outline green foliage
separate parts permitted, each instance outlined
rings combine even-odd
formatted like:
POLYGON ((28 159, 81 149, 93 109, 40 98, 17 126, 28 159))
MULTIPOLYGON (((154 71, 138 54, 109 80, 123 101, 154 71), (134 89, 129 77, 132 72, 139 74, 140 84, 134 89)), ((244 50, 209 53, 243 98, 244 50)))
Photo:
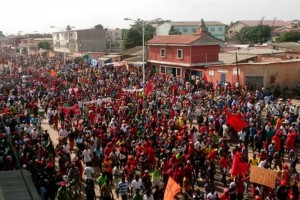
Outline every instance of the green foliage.
POLYGON ((0 33, 0 37, 5 37, 5 36, 1 30, 0 33))
POLYGON ((181 35, 181 31, 180 33, 176 28, 175 30, 174 26, 171 26, 170 30, 169 31, 169 35, 181 35))
POLYGON ((262 43, 266 42, 271 39, 271 31, 272 31, 271 27, 270 27, 266 25, 257 25, 259 26, 249 27, 247 33, 247 35, 246 36, 251 43, 262 43))
POLYGON ((243 44, 245 43, 249 43, 253 44, 262 43, 266 42, 271 39, 271 31, 272 31, 271 27, 270 27, 266 25, 257 25, 259 26, 249 27, 243 27, 240 31, 235 33, 234 36, 235 39, 243 44))
POLYGON ((246 43, 248 39, 247 40, 247 35, 248 27, 244 27, 239 31, 234 33, 233 37, 237 42, 241 44, 245 44, 246 43))
MULTIPOLYGON (((124 36, 123 39, 123 48, 124 50, 132 48, 136 46, 142 46, 143 40, 143 21, 139 20, 133 24, 129 30, 123 31, 124 36)), ((144 26, 145 28, 145 43, 149 40, 153 38, 155 33, 155 29, 152 25, 145 22, 144 26)))
POLYGON ((45 41, 42 41, 38 43, 38 48, 41 49, 51 49, 51 46, 49 42, 45 41))
POLYGON ((284 33, 277 38, 276 41, 279 42, 296 42, 300 41, 300 32, 294 30, 284 33))

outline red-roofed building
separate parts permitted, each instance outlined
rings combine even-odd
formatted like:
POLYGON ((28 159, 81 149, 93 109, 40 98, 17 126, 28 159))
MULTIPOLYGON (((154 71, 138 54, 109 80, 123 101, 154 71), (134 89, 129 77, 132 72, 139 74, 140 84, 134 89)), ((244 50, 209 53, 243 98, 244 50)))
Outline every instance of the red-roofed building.
POLYGON ((148 61, 150 69, 154 70, 154 72, 165 75, 176 77, 184 77, 192 75, 197 75, 202 76, 201 71, 193 70, 190 69, 204 68, 204 66, 221 64, 218 55, 220 51, 220 47, 223 43, 222 41, 210 35, 207 30, 203 21, 201 27, 194 35, 165 35, 156 37, 152 39, 147 42, 148 50, 148 61))

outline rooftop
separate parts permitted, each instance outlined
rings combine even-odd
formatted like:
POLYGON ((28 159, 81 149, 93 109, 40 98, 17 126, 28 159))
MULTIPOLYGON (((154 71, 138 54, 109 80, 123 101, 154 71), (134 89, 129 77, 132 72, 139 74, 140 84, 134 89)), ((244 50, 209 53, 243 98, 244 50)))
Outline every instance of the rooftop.
MULTIPOLYGON (((219 53, 219 61, 221 61, 225 64, 232 64, 236 63, 236 58, 235 53, 219 53)), ((247 61, 249 59, 254 58, 258 55, 253 55, 241 54, 240 56, 240 53, 237 57, 238 64, 239 63, 243 61, 247 61)))
POLYGON ((284 53, 284 51, 280 51, 268 48, 260 48, 250 47, 248 48, 235 50, 229 51, 226 52, 233 53, 237 52, 240 56, 241 54, 252 55, 258 55, 271 54, 275 54, 284 53))
POLYGON ((287 27, 291 26, 290 22, 287 22, 282 20, 278 20, 274 19, 276 20, 261 20, 263 21, 259 20, 240 20, 235 23, 240 22, 246 25, 251 27, 252 26, 256 26, 262 23, 262 25, 267 25, 272 27, 273 26, 278 27, 287 26, 287 27))
POLYGON ((148 41, 147 44, 180 44, 187 45, 192 43, 201 38, 203 36, 197 35, 161 35, 163 36, 158 36, 148 41))
POLYGON ((23 200, 40 199, 40 198, 34 185, 31 176, 27 171, 23 171, 24 176, 32 196, 32 199, 26 188, 26 186, 23 179, 22 178, 20 171, 1 171, 0 174, 0 199, 11 200, 23 200))
MULTIPOLYGON (((200 26, 201 21, 172 21, 174 22, 169 22, 171 25, 176 26, 200 26)), ((218 21, 205 21, 205 25, 208 26, 224 26, 226 25, 218 21)))
POLYGON ((281 43, 269 43, 268 46, 272 46, 276 48, 279 48, 286 49, 287 52, 299 52, 300 54, 300 43, 294 42, 285 42, 281 43))

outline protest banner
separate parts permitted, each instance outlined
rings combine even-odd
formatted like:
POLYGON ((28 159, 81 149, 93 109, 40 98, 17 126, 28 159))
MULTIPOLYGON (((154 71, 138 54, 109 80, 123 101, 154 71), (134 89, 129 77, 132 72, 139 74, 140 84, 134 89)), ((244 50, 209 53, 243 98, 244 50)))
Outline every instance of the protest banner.
POLYGON ((260 184, 271 188, 275 188, 276 179, 277 175, 277 172, 272 170, 267 169, 260 167, 255 166, 251 166, 250 171, 250 182, 260 184))

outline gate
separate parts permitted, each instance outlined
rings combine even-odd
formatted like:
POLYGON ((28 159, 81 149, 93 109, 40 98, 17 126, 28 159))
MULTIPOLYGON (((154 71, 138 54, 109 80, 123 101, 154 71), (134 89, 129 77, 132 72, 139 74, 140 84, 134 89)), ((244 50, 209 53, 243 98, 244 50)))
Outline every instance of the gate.
POLYGON ((245 84, 249 85, 250 87, 251 85, 251 89, 261 89, 263 86, 263 77, 261 76, 246 76, 245 79, 245 84))

